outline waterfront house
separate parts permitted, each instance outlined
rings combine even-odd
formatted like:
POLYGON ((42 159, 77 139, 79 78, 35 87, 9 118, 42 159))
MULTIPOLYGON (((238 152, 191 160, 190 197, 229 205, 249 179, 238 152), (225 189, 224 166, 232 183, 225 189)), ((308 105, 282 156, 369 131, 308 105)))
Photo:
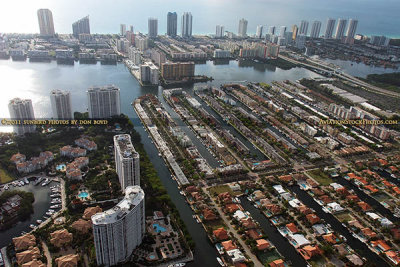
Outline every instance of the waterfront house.
POLYGON ((237 249, 237 246, 234 244, 232 240, 226 240, 228 241, 221 242, 221 244, 226 252, 231 251, 229 250, 237 249))
POLYGON ((256 246, 258 250, 262 251, 270 248, 271 246, 271 245, 267 240, 263 239, 260 239, 256 240, 256 246))
POLYGON ((274 261, 273 261, 270 263, 269 264, 270 267, 286 267, 286 266, 283 260, 282 259, 278 259, 274 261))
POLYGON ((251 239, 256 240, 262 237, 262 235, 260 231, 256 229, 252 229, 248 230, 245 232, 247 236, 251 239))
POLYGON ((361 231, 364 236, 368 239, 372 239, 376 237, 377 235, 376 233, 369 228, 362 228, 361 231))
POLYGON ((229 204, 226 204, 225 207, 225 211, 230 214, 231 214, 241 209, 241 206, 237 204, 233 203, 229 204))
POLYGON ((397 251, 386 251, 385 254, 388 259, 394 264, 397 266, 398 265, 400 265, 400 253, 397 251))
POLYGON ((295 224, 293 223, 288 223, 290 224, 286 224, 286 228, 289 234, 294 234, 298 232, 299 231, 295 224))
POLYGON ((86 220, 90 220, 91 218, 94 214, 102 212, 102 208, 98 207, 100 206, 96 206, 94 207, 89 207, 85 209, 83 214, 82 218, 86 220))
POLYGON ((312 213, 311 214, 307 214, 306 217, 307 221, 312 225, 316 224, 316 223, 320 222, 320 219, 316 214, 312 213))
POLYGON ((367 203, 363 201, 359 201, 361 202, 357 202, 357 204, 362 210, 366 212, 367 211, 371 211, 372 209, 372 207, 367 203))
POLYGON ((331 244, 335 244, 341 241, 336 237, 334 233, 330 233, 328 234, 322 236, 322 237, 327 243, 331 244))
POLYGON ((79 257, 78 254, 69 254, 67 255, 66 255, 59 257, 55 259, 55 264, 56 262, 57 267, 74 267, 78 266, 79 257))
POLYGON ((81 219, 78 220, 72 223, 71 227, 77 231, 83 234, 87 234, 92 227, 92 225, 91 221, 88 221, 81 219))
POLYGON ((35 259, 33 259, 33 260, 26 263, 22 264, 22 267, 46 267, 46 266, 42 261, 35 259))
POLYGON ((391 248, 384 240, 380 239, 381 240, 371 241, 370 244, 378 253, 385 252, 391 249, 391 248))
POLYGON ((28 262, 32 261, 32 260, 40 258, 41 255, 38 247, 30 247, 29 249, 18 253, 16 253, 16 258, 18 265, 21 265, 28 262))
POLYGON ((27 249, 32 246, 36 245, 36 239, 34 235, 30 234, 25 234, 25 235, 18 237, 13 238, 13 243, 16 251, 26 250, 27 249))
POLYGON ((215 215, 214 211, 208 208, 204 208, 206 209, 203 209, 202 214, 205 221, 209 221, 216 220, 218 218, 216 214, 215 215))
POLYGON ((352 265, 357 266, 363 266, 364 264, 363 260, 355 254, 350 254, 352 255, 347 255, 346 257, 352 265))
POLYGON ((239 249, 234 249, 227 251, 227 255, 229 256, 232 263, 242 262, 246 260, 246 258, 243 254, 239 249))
POLYGON ((309 260, 314 257, 322 254, 322 252, 317 245, 307 245, 302 248, 298 250, 305 260, 309 260))
POLYGON ((217 241, 221 241, 226 240, 229 238, 228 233, 222 226, 221 228, 219 228, 213 231, 213 234, 217 241))
POLYGON ((50 241, 54 246, 58 247, 62 247, 71 243, 73 239, 73 237, 72 233, 69 233, 68 230, 64 229, 60 230, 58 230, 51 233, 50 234, 50 241))

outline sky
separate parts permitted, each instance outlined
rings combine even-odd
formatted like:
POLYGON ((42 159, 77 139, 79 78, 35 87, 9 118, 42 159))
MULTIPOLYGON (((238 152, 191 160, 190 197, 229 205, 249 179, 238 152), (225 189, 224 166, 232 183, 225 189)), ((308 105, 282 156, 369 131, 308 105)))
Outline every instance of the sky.
POLYGON ((238 21, 242 18, 248 19, 248 33, 254 33, 257 25, 278 26, 285 26, 289 29, 291 25, 300 23, 302 19, 311 21, 316 20, 322 21, 321 35, 324 31, 327 17, 355 18, 359 20, 357 33, 361 33, 366 35, 377 34, 400 37, 398 27, 400 20, 398 13, 400 6, 400 0, 111 0, 10 0, 2 2, 2 11, 0 17, 0 33, 14 32, 21 33, 35 33, 39 32, 36 11, 40 8, 48 8, 52 11, 56 33, 72 33, 72 23, 82 17, 90 15, 91 33, 118 33, 120 23, 134 26, 136 31, 147 32, 147 18, 152 17, 159 18, 159 34, 164 34, 166 30, 166 15, 168 11, 176 11, 178 15, 178 29, 180 29, 180 17, 186 10, 193 14, 193 34, 200 34, 215 33, 216 24, 224 25, 225 29, 236 33, 238 29, 238 21))

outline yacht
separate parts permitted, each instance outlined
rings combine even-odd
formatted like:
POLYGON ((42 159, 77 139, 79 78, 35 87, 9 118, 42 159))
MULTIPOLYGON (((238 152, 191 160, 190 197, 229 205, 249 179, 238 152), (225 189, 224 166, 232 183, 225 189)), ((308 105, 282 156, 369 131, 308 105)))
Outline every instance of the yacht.
POLYGON ((40 224, 44 221, 41 220, 36 220, 37 223, 40 224))
POLYGON ((36 228, 36 226, 34 224, 30 224, 29 228, 30 227, 32 229, 36 228))
POLYGON ((218 262, 221 266, 225 266, 225 265, 221 259, 221 258, 218 257, 216 258, 218 262))

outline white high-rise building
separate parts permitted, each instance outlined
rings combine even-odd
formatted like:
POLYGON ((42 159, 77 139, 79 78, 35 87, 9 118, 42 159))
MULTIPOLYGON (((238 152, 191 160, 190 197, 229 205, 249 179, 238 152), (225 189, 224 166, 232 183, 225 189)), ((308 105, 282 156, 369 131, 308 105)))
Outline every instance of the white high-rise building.
POLYGON ((335 39, 342 39, 343 36, 344 38, 345 28, 346 30, 347 20, 345 19, 338 19, 338 23, 336 29, 335 35, 335 39))
POLYGON ((55 34, 53 19, 52 12, 48 9, 39 9, 37 12, 39 25, 40 31, 40 35, 45 36, 54 36, 55 34))
POLYGON ((256 29, 256 38, 262 38, 263 30, 263 25, 258 25, 256 29))
POLYGON ((333 37, 334 28, 336 21, 336 20, 332 18, 328 18, 327 23, 326 29, 324 37, 326 39, 332 39, 333 37))
POLYGON ((97 265, 108 267, 126 262, 130 257, 134 249, 138 247, 142 242, 145 232, 145 195, 140 186, 131 186, 126 188, 124 199, 111 209, 96 214, 91 217, 93 228, 93 234, 97 265))
POLYGON ((122 134, 120 135, 114 135, 114 149, 116 169, 119 179, 122 191, 125 191, 125 187, 136 185, 140 185, 140 159, 139 155, 136 151, 132 144, 130 134, 122 134))
POLYGON ((15 98, 10 101, 8 106, 11 120, 21 120, 21 125, 17 125, 13 126, 14 133, 18 135, 22 135, 26 133, 30 133, 35 131, 36 128, 35 125, 23 125, 22 120, 31 120, 35 119, 34 114, 32 103, 33 102, 29 99, 25 99, 15 98))
POLYGON ((241 37, 246 37, 247 35, 247 29, 248 21, 243 18, 239 21, 238 36, 241 37))
POLYGON ((156 18, 149 18, 148 21, 148 36, 151 38, 157 37, 158 33, 158 19, 156 18))
POLYGON ((69 91, 57 90, 52 90, 50 94, 51 105, 52 109, 53 117, 55 119, 73 119, 72 109, 71 106, 70 93, 69 91))
POLYGON ((270 26, 269 29, 268 34, 272 35, 276 35, 275 34, 276 27, 274 26, 270 26))
POLYGON ((349 38, 354 38, 354 37, 356 33, 358 22, 358 20, 352 19, 349 20, 349 25, 346 33, 346 37, 349 38))
POLYGON ((319 21, 313 21, 311 29, 310 37, 313 38, 319 38, 321 26, 322 23, 319 21))
POLYGON ((287 26, 281 26, 280 29, 280 37, 283 38, 285 37, 286 27, 287 26))
POLYGON ((224 36, 224 26, 220 25, 217 25, 216 28, 216 36, 214 37, 219 38, 225 37, 224 36))
POLYGON ((182 16, 182 26, 181 24, 182 29, 181 33, 182 37, 191 37, 192 35, 192 22, 193 18, 191 13, 189 12, 184 12, 184 13, 182 16))
POLYGON ((125 36, 126 34, 126 24, 120 24, 120 34, 121 36, 125 36))
POLYGON ((140 80, 143 84, 148 83, 146 84, 157 85, 159 84, 159 68, 151 62, 145 62, 140 66, 139 70, 140 80))
POLYGON ((142 63, 141 55, 142 55, 141 51, 137 48, 132 46, 128 48, 128 56, 129 58, 133 63, 134 64, 138 66, 142 63))
POLYGON ((108 85, 101 87, 92 87, 88 89, 87 94, 88 100, 88 104, 89 118, 99 118, 97 119, 109 118, 115 115, 121 115, 120 102, 120 89, 113 85, 108 85))
POLYGON ((301 23, 300 28, 298 34, 304 35, 307 36, 308 32, 308 30, 309 22, 304 20, 302 20, 301 23))

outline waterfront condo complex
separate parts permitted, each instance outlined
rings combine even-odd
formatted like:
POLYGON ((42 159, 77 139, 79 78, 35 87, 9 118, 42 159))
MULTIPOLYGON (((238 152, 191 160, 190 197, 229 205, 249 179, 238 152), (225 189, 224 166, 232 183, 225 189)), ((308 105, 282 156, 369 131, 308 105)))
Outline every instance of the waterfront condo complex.
POLYGON ((99 266, 113 266, 127 261, 136 247, 141 244, 145 231, 145 205, 144 201, 145 193, 139 186, 128 186, 125 190, 125 195, 124 199, 111 209, 96 214, 91 217, 93 225, 93 232, 96 254, 96 261, 99 266))
POLYGON ((113 85, 107 85, 109 86, 97 87, 92 87, 87 90, 88 106, 89 114, 89 118, 109 118, 113 116, 121 114, 120 99, 120 89, 113 85))
MULTIPOLYGON (((15 98, 10 101, 8 106, 10 115, 10 118, 14 120, 30 120, 35 119, 34 112, 32 104, 32 101, 29 99, 25 99, 15 98)), ((21 124, 23 125, 15 125, 14 128, 14 132, 18 135, 23 135, 26 133, 31 133, 35 131, 35 125, 25 125, 21 124)))

